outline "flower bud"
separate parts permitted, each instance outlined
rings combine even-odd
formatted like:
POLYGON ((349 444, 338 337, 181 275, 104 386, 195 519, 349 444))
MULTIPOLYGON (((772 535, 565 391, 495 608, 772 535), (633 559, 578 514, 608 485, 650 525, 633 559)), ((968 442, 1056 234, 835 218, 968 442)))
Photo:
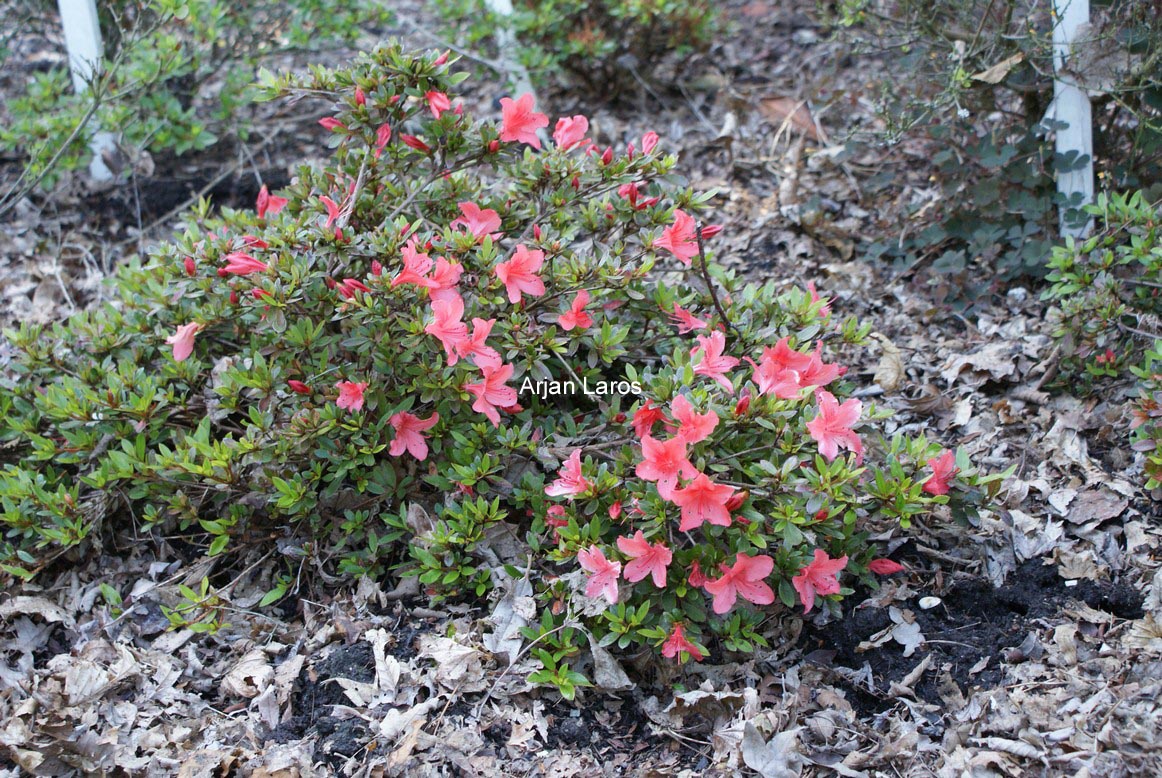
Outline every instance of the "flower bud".
POLYGON ((185 257, 183 262, 185 271, 187 275, 193 277, 196 273, 196 266, 194 261, 192 257, 185 257))
POLYGON ((363 106, 366 104, 366 99, 365 94, 361 88, 357 87, 355 90, 355 101, 356 105, 363 106))
POLYGON ((301 381, 295 380, 287 380, 287 384, 290 389, 296 393, 301 394, 310 394, 312 390, 308 385, 301 381))

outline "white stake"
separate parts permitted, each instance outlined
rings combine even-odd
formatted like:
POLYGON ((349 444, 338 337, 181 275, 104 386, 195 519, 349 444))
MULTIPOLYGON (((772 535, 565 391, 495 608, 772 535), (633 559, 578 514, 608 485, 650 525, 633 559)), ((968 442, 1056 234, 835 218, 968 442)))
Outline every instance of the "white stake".
MULTIPOLYGON (((70 68, 75 91, 80 94, 86 91, 101 65, 103 50, 95 0, 58 0, 70 68)), ((99 131, 94 133, 90 146, 93 156, 89 171, 95 181, 110 181, 114 176, 103 160, 103 152, 114 150, 114 137, 112 133, 99 131)))
MULTIPOLYGON (((1067 197, 1082 193, 1082 205, 1092 203, 1094 198, 1092 122, 1091 104, 1087 93, 1076 84, 1074 77, 1066 72, 1072 44, 1076 38, 1079 28, 1089 23, 1089 0, 1053 0, 1057 18, 1053 33, 1055 79, 1054 84, 1054 99, 1050 111, 1051 119, 1068 124, 1068 128, 1056 130, 1056 149, 1059 154, 1076 152, 1086 158, 1087 163, 1070 172, 1057 172, 1057 191, 1067 197)), ((1061 234, 1079 237, 1089 232, 1093 220, 1080 227, 1067 227, 1064 207, 1060 215, 1061 234)))

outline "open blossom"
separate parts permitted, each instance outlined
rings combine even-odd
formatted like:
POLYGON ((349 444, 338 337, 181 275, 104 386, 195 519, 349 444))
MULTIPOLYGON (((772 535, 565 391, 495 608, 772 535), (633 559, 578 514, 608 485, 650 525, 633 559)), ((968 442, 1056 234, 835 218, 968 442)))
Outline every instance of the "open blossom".
POLYGON ((661 237, 654 242, 655 246, 665 249, 686 265, 691 265, 693 257, 698 254, 695 219, 679 209, 674 210, 674 223, 663 230, 661 237))
POLYGON ((807 423, 807 428, 813 439, 817 441, 820 453, 830 462, 835 459, 841 447, 852 451, 856 454, 857 462, 862 461, 863 450, 861 440, 852 428, 859 420, 863 404, 857 399, 850 399, 840 405, 832 394, 822 389, 817 389, 816 396, 818 412, 814 419, 807 423))
POLYGON ((671 500, 682 509, 679 531, 688 531, 707 523, 722 526, 729 526, 731 522, 727 503, 736 490, 731 486, 715 484, 705 474, 699 473, 690 484, 673 492, 671 500))
POLYGON ((693 370, 694 374, 704 375, 716 381, 733 395, 734 388, 730 380, 724 373, 735 368, 739 363, 739 359, 723 355, 725 347, 725 335, 720 331, 715 331, 710 336, 697 336, 699 346, 692 350, 690 354, 701 353, 701 359, 694 365, 693 370))
POLYGON ((656 482, 659 495, 666 500, 672 499, 680 476, 687 478, 695 478, 699 473, 689 460, 686 453, 686 443, 678 437, 665 442, 658 441, 646 434, 642 439, 643 461, 637 464, 635 472, 638 477, 648 481, 656 482))
POLYGON ((263 272, 268 269, 268 265, 250 255, 240 251, 227 253, 224 257, 227 263, 223 270, 227 273, 239 275, 246 275, 258 272, 263 272))
POLYGON ((662 409, 654 405, 651 399, 647 399, 644 404, 640 406, 633 416, 632 425, 636 435, 641 438, 651 433, 656 422, 664 418, 664 413, 662 409))
POLYGON ((678 394, 674 399, 671 406, 672 417, 679 423, 677 436, 690 445, 704 440, 710 436, 717 425, 719 419, 716 413, 712 410, 702 414, 695 410, 685 395, 678 394))
POLYGON ((417 240, 413 238, 405 244, 402 250, 403 268, 391 281, 392 288, 405 284, 412 284, 420 287, 429 288, 434 284, 427 276, 433 265, 432 261, 428 254, 419 253, 416 247, 417 240))
POLYGON ((593 325, 593 319, 584 309, 590 301, 590 294, 588 290, 582 289, 576 295, 571 305, 570 310, 560 315, 558 319, 558 324, 562 330, 569 331, 575 329, 584 330, 593 325))
POLYGON ((688 640, 685 635, 683 626, 681 622, 675 622, 671 633, 662 647, 662 656, 668 658, 677 658, 681 652, 685 652, 696 661, 700 661, 705 657, 699 648, 688 640))
POLYGON ((837 559, 830 559, 827 553, 820 549, 815 549, 813 561, 800 570, 799 574, 793 577, 792 584, 799 596, 806 613, 811 611, 814 605, 816 594, 823 596, 838 593, 840 588, 837 578, 838 573, 846 566, 848 559, 846 555, 837 559))
POLYGON ((905 567, 899 563, 887 558, 877 558, 868 563, 868 570, 878 575, 889 575, 904 571, 905 567))
POLYGON ((422 420, 417 416, 407 412, 399 412, 390 417, 389 422, 395 431, 395 436, 389 449, 389 455, 394 456, 400 456, 406 451, 414 456, 417 460, 424 461, 428 454, 428 447, 427 442, 423 434, 437 423, 440 415, 433 413, 427 420, 422 420))
POLYGON ((429 91, 425 93, 424 97, 432 114, 435 119, 439 119, 443 111, 451 109, 451 103, 448 95, 442 92, 434 91, 429 91))
POLYGON ((359 382, 341 381, 336 384, 336 387, 339 391, 339 395, 336 400, 336 404, 339 408, 356 412, 360 411, 363 407, 364 403, 364 392, 369 384, 365 382, 359 382))
POLYGON ((443 257, 438 257, 435 263, 435 267, 428 279, 430 300, 448 300, 459 296, 457 286, 463 271, 463 266, 457 262, 451 262, 443 257))
POLYGON ((582 144, 587 144, 585 136, 589 128, 589 123, 586 117, 582 115, 576 115, 570 118, 559 118, 553 133, 553 139, 561 150, 566 150, 582 144))
POLYGON ((473 318, 473 333, 459 341, 455 347, 458 354, 461 358, 470 359, 479 367, 499 367, 502 362, 500 354, 493 348, 486 344, 486 340, 491 333, 492 326, 496 323, 496 319, 485 320, 478 318, 473 318))
POLYGON ((172 352, 175 362, 181 362, 188 358, 193 352, 195 336, 203 326, 197 323, 189 323, 178 327, 175 333, 166 339, 165 343, 173 346, 172 352))
POLYGON ((529 250, 522 244, 518 244, 512 257, 508 261, 497 264, 495 270, 497 277, 505 284, 510 302, 516 304, 521 302, 523 292, 535 297, 546 293, 544 283, 537 273, 541 269, 544 258, 543 252, 535 249, 529 250))
POLYGON ((674 303, 673 313, 669 315, 671 322, 677 326, 679 334, 685 334, 708 327, 706 322, 696 317, 689 311, 681 307, 678 303, 674 303))
POLYGON ((624 566, 624 577, 631 582, 638 582, 650 575, 656 588, 664 588, 666 581, 666 570, 672 559, 672 551, 661 541, 655 544, 648 543, 639 529, 633 537, 618 537, 616 546, 623 553, 633 559, 624 566))
POLYGON ((582 474, 581 449, 577 447, 562 466, 555 481, 545 487, 545 494, 550 497, 567 496, 571 499, 589 490, 592 485, 582 474))
POLYGON ((822 344, 818 345, 814 353, 807 354, 791 349, 788 343, 788 338, 784 337, 772 348, 765 348, 758 364, 748 359, 754 368, 754 379, 759 389, 759 396, 771 393, 782 399, 790 399, 798 396, 800 389, 811 386, 826 386, 845 372, 840 366, 822 362, 822 344))
POLYGON ((259 218, 265 218, 266 214, 275 215, 280 212, 290 201, 286 198, 275 196, 270 194, 265 184, 261 187, 257 197, 256 206, 257 214, 259 218))
POLYGON ((585 590, 586 596, 591 597, 605 596, 608 602, 612 604, 617 602, 618 596, 618 581, 621 571, 621 562, 609 561, 599 547, 593 545, 588 549, 579 550, 577 556, 578 562, 582 569, 589 573, 589 577, 585 590))
POLYGON ((763 580, 772 572, 774 564, 773 559, 765 555, 749 556, 738 552, 734 566, 719 565, 723 575, 719 579, 706 582, 704 589, 714 596, 712 609, 717 614, 723 614, 731 610, 739 596, 757 605, 766 605, 774 602, 774 592, 763 580))
POLYGON ((927 464, 934 472, 923 484, 923 491, 936 496, 949 494, 950 488, 950 481, 959 471, 955 464, 955 456, 952 451, 946 450, 938 457, 927 460, 927 464))
POLYGON ((507 97, 501 98, 502 122, 499 139, 504 142, 523 142, 537 149, 541 148, 540 141, 537 135, 537 130, 548 126, 548 119, 546 115, 535 112, 533 94, 526 93, 515 101, 507 97))
POLYGON ((425 332, 439 339, 444 348, 449 365, 454 365, 459 359, 460 344, 467 338, 467 326, 462 320, 464 305, 462 298, 458 295, 450 299, 432 301, 433 320, 425 328, 425 332))
POLYGON ((472 407, 476 411, 482 413, 493 423, 494 427, 499 427, 500 421, 498 408, 507 408, 517 403, 517 392, 505 383, 513 376, 514 368, 510 363, 498 366, 481 366, 483 381, 476 383, 466 384, 464 388, 476 397, 472 407))
POLYGON ((476 204, 470 201, 465 201, 457 203, 462 216, 452 221, 450 225, 454 228, 461 225, 480 242, 487 236, 496 241, 503 234, 498 231, 501 225, 501 220, 497 211, 490 209, 482 209, 476 204))

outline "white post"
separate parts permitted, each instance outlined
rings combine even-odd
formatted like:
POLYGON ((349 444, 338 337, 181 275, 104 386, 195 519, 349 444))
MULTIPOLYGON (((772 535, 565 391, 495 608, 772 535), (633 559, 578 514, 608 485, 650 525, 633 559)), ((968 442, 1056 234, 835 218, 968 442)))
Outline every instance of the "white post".
MULTIPOLYGON (((59 8, 74 88, 78 94, 86 91, 101 65, 103 50, 95 0, 57 0, 59 8)), ((114 137, 112 133, 99 131, 93 134, 90 148, 93 156, 89 171, 95 181, 110 181, 114 176, 103 160, 103 153, 114 149, 114 137)))
MULTIPOLYGON (((1075 151, 1086 158, 1086 164, 1070 172, 1057 172, 1057 191, 1067 197, 1081 192, 1084 204, 1092 204, 1094 196, 1092 121, 1091 105, 1087 94, 1066 71, 1073 43, 1080 27, 1089 25, 1089 0, 1053 0, 1056 16, 1053 34, 1055 80, 1051 117, 1057 121, 1069 124, 1067 129, 1056 129, 1056 151, 1061 154, 1075 151)), ((1065 209, 1061 210, 1060 221, 1062 234, 1077 237, 1089 232, 1092 220, 1081 227, 1067 227, 1065 221, 1065 209)))

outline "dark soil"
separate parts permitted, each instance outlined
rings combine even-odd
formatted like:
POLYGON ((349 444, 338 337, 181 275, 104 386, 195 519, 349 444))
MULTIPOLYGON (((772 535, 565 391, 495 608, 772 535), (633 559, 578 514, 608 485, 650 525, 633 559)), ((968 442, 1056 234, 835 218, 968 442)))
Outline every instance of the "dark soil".
POLYGON ((814 660, 855 670, 870 665, 875 692, 837 677, 836 682, 848 689, 853 706, 863 715, 870 716, 892 707, 896 701, 888 693, 891 683, 900 681, 930 654, 934 658, 929 669, 912 687, 919 699, 943 706, 943 697, 956 692, 947 685, 946 674, 966 698, 972 690, 993 688, 1003 681, 1006 663, 1035 659, 1050 628, 1044 620, 1054 618, 1064 606, 1078 601, 1126 620, 1142 616, 1142 595, 1126 584, 1083 581, 1069 587, 1053 567, 1037 559, 1024 562, 999 589, 978 578, 957 581, 940 599, 940 605, 925 611, 918 606, 919 597, 896 604, 911 611, 926 641, 911 657, 903 657, 903 647, 893 640, 861 652, 857 648, 875 634, 893 625, 886 608, 857 607, 845 618, 819 629, 808 628, 803 635, 814 660), (989 662, 981 669, 971 672, 986 656, 989 662))

